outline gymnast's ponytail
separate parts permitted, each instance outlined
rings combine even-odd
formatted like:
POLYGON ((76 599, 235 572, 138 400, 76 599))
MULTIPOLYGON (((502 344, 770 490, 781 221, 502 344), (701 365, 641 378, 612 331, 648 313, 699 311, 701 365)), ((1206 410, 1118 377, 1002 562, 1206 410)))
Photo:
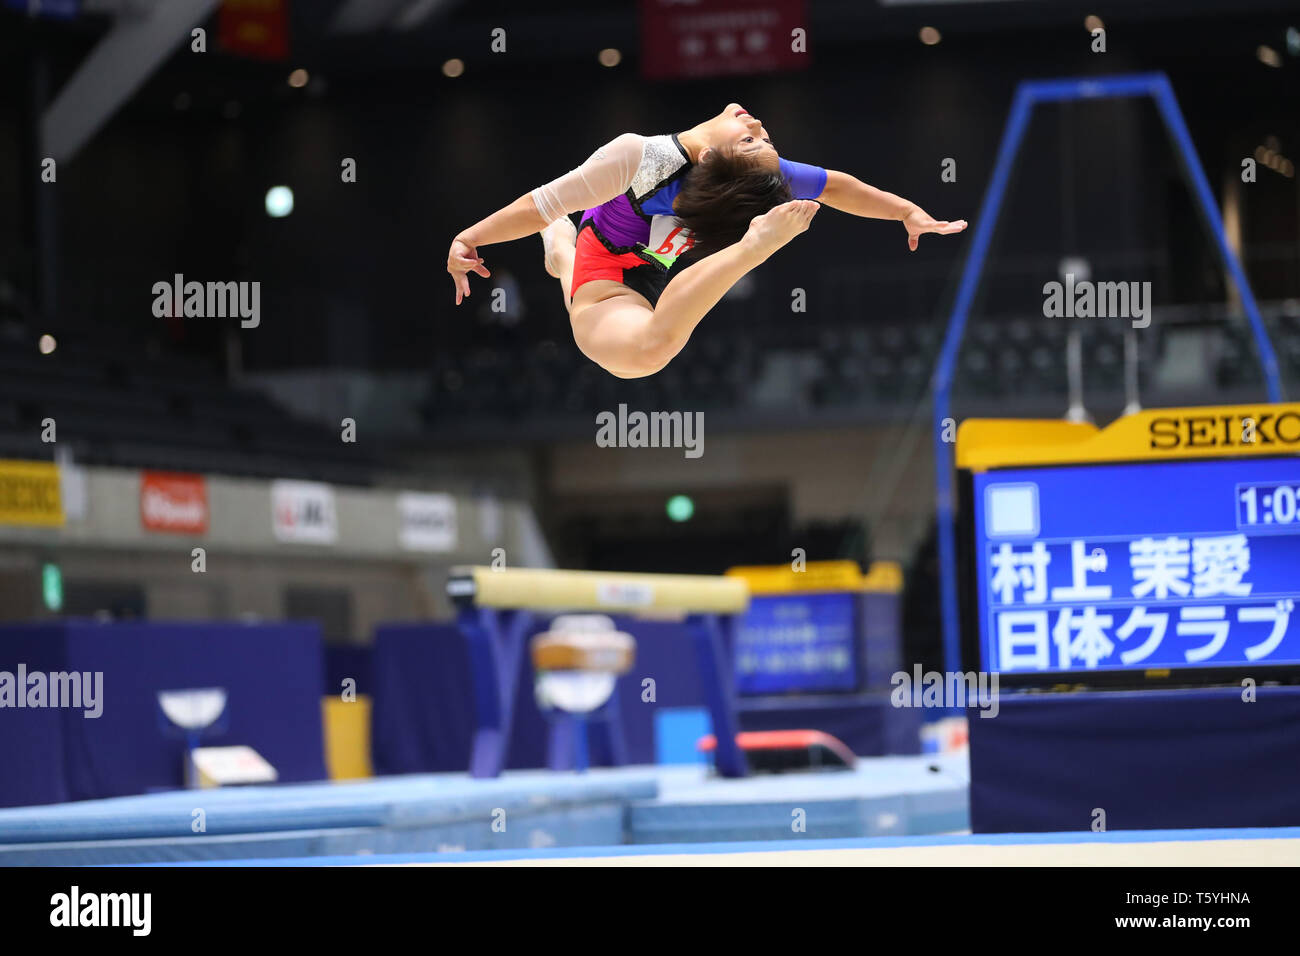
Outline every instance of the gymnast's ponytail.
POLYGON ((732 146, 713 148, 687 173, 674 203, 674 213, 695 235, 695 245, 688 254, 690 260, 695 261, 737 242, 744 236, 752 219, 793 198, 790 188, 779 171, 764 169, 757 157, 738 153, 732 146))

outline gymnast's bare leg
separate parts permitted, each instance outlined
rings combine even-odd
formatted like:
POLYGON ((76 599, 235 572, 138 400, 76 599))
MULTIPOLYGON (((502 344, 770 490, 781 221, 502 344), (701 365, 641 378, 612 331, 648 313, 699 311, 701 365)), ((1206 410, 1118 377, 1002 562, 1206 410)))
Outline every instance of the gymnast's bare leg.
POLYGON ((685 345, 698 323, 737 281, 806 229, 820 206, 815 201, 797 200, 780 205, 753 219, 743 239, 689 266, 668 283, 654 308, 646 298, 621 283, 603 278, 584 283, 569 302, 574 256, 572 223, 550 225, 545 234, 547 270, 561 280, 576 342, 582 352, 608 372, 624 379, 650 376, 667 365, 685 345))

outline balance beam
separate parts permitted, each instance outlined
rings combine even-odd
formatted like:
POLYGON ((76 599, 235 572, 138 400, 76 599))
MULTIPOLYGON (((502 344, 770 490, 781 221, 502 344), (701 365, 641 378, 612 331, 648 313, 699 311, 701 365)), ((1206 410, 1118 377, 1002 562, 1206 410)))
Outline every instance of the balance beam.
POLYGON ((635 613, 648 610, 717 614, 734 614, 746 611, 749 601, 748 585, 743 579, 735 577, 665 574, 646 574, 538 569, 494 569, 482 566, 453 568, 448 582, 448 594, 459 601, 467 601, 477 606, 504 609, 577 610, 635 613))
MULTIPOLYGON (((680 615, 695 647, 699 681, 706 698, 718 743, 714 763, 722 777, 741 777, 748 772, 745 756, 734 740, 739 730, 729 652, 737 617, 749 606, 749 583, 740 577, 574 571, 543 569, 494 569, 482 566, 464 566, 451 569, 446 590, 456 607, 459 627, 467 640, 475 700, 476 728, 472 745, 470 773, 475 777, 498 777, 506 763, 512 729, 514 705, 527 635, 534 630, 534 610, 548 616, 561 611, 594 611, 652 616, 680 615)), ((624 763, 621 725, 617 714, 617 691, 605 712, 615 763, 624 763)))

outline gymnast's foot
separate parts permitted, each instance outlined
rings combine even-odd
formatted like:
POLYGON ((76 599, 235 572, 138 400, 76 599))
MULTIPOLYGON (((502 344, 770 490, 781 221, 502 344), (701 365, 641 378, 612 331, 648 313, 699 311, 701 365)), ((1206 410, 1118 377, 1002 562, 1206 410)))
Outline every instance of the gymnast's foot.
POLYGON ((551 223, 540 232, 544 245, 544 262, 546 270, 552 277, 561 278, 561 262, 557 256, 565 251, 571 256, 576 245, 577 230, 568 216, 563 216, 551 223))
POLYGON ((741 244, 757 255, 765 258, 786 244, 797 235, 807 230, 813 217, 821 206, 813 200, 795 200, 777 206, 762 215, 753 218, 741 244))

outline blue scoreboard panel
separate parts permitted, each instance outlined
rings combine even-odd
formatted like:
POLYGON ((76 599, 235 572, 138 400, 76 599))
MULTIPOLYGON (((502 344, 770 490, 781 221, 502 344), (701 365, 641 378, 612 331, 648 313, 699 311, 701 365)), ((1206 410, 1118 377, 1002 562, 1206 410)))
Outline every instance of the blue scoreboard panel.
POLYGON ((764 695, 798 693, 843 693, 855 691, 859 686, 858 649, 858 610, 860 595, 850 593, 755 595, 747 612, 737 624, 734 649, 735 680, 738 693, 745 695, 764 695))
POLYGON ((980 668, 1006 675, 1051 676, 1155 671, 1192 678, 1216 669, 1266 677, 1268 670, 1300 664, 1300 457, 1239 458, 998 468, 973 474, 974 563, 980 668))

